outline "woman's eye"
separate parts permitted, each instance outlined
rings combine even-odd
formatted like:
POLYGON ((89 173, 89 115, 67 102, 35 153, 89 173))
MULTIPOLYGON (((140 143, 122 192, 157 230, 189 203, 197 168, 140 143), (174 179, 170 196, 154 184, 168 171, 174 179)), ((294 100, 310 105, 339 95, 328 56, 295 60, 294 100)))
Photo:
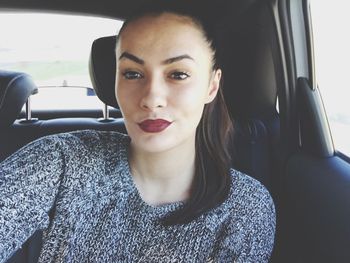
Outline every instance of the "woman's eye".
POLYGON ((189 76, 190 78, 190 75, 184 72, 172 72, 174 73, 170 73, 172 74, 170 75, 172 79, 179 80, 184 80, 188 78, 189 76))
POLYGON ((138 79, 142 78, 142 74, 138 73, 140 72, 134 71, 125 71, 127 72, 123 72, 122 74, 125 79, 129 79, 130 80, 134 79, 138 79))

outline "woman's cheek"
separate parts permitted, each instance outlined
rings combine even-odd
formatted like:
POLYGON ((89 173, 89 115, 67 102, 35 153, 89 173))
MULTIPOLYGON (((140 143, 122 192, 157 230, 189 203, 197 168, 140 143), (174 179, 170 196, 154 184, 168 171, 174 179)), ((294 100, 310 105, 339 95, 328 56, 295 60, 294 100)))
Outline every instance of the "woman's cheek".
POLYGON ((182 87, 172 94, 171 94, 170 98, 175 104, 183 106, 181 107, 186 107, 187 109, 191 109, 193 110, 199 107, 203 104, 204 104, 203 92, 201 88, 202 87, 194 86, 189 84, 182 87))
POLYGON ((120 80, 117 85, 116 93, 118 102, 119 102, 124 105, 129 103, 134 98, 135 92, 136 87, 135 86, 133 83, 125 83, 125 80, 120 80))

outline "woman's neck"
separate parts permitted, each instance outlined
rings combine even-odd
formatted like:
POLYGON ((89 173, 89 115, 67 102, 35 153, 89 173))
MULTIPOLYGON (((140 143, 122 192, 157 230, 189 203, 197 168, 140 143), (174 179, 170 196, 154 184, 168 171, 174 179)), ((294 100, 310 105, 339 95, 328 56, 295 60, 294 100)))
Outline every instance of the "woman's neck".
POLYGON ((195 166, 195 146, 194 142, 188 143, 188 142, 164 152, 158 153, 151 153, 142 151, 131 145, 131 149, 129 159, 132 174, 134 182, 143 200, 150 205, 158 205, 187 200, 189 197, 194 174, 195 166))

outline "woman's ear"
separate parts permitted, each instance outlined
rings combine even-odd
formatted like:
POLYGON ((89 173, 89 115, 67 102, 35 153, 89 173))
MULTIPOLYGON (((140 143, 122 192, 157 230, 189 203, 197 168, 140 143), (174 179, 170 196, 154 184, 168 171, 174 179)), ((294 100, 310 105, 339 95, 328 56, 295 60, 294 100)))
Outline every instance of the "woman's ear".
POLYGON ((210 81, 206 103, 208 103, 212 102, 215 98, 217 94, 220 87, 220 82, 222 74, 222 73, 221 69, 218 69, 214 71, 210 81))

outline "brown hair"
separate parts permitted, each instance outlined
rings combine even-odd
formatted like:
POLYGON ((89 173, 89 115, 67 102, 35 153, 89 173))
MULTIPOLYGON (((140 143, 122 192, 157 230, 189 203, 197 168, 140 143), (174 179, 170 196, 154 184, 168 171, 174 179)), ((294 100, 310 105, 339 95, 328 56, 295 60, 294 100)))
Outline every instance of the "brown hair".
MULTIPOLYGON (((190 196, 184 207, 171 213, 161 220, 164 225, 186 224, 202 214, 220 205, 227 197, 229 193, 231 185, 231 179, 229 171, 231 164, 231 159, 227 148, 233 134, 233 125, 227 108, 225 102, 222 89, 223 79, 221 79, 219 91, 215 99, 210 103, 205 105, 202 117, 196 131, 195 152, 196 150, 195 163, 195 173, 190 196)), ((217 39, 215 39, 215 31, 213 25, 205 19, 203 15, 198 12, 197 8, 191 8, 190 1, 163 1, 153 1, 136 10, 124 23, 119 33, 120 35, 129 23, 147 15, 156 16, 166 13, 170 13, 188 18, 197 26, 203 34, 213 54, 212 63, 214 71, 220 68, 217 39)))

